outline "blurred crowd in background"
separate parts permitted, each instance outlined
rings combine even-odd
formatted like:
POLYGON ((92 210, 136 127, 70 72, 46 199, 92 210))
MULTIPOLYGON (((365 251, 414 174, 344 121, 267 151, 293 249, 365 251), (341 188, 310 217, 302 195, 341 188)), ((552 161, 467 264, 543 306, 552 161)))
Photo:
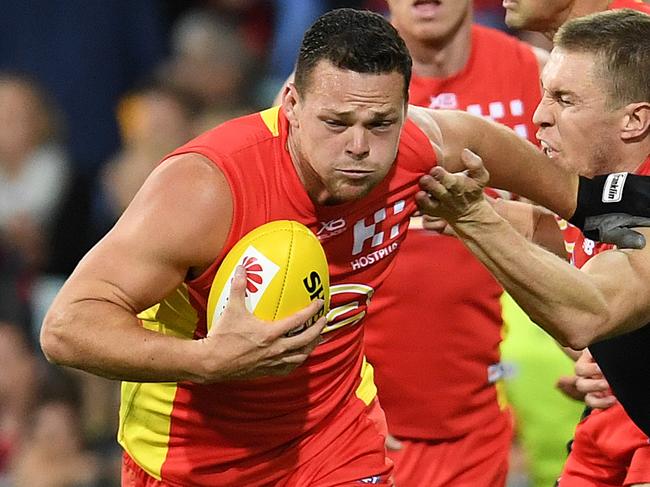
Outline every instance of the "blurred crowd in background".
MULTIPOLYGON (((118 486, 120 454, 115 438, 119 397, 119 384, 83 373, 48 366, 39 349, 38 339, 41 320, 54 295, 79 260, 114 223, 152 169, 166 153, 223 120, 268 107, 293 66, 302 33, 319 14, 334 7, 359 7, 387 13, 383 0, 31 0, 4 0, 0 17, 0 487, 65 487, 118 486)), ((476 1, 476 20, 504 30, 500 1, 476 1)))

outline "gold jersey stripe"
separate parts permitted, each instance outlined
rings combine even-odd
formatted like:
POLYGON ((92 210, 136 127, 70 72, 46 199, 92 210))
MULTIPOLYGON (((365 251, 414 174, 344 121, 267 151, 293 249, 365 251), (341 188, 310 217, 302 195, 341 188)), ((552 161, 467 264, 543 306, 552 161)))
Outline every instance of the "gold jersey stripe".
MULTIPOLYGON (((121 388, 121 400, 119 416, 118 442, 140 467, 153 477, 160 480, 162 467, 167 457, 172 410, 177 388, 177 383, 145 383, 123 382, 121 388)), ((143 327, 163 334, 192 340, 198 321, 197 313, 190 303, 186 285, 181 285, 159 303, 144 311, 138 315, 143 327)))
POLYGON ((374 368, 369 364, 364 356, 360 373, 361 381, 355 392, 356 396, 364 402, 368 407, 375 398, 377 394, 377 389, 374 380, 374 368))
POLYGON ((123 382, 121 389, 121 399, 119 419, 118 442, 137 464, 152 477, 160 480, 162 468, 167 455, 171 422, 171 415, 177 387, 177 383, 141 383, 123 382))
POLYGON ((279 126, 278 122, 279 112, 280 107, 276 106, 265 110, 259 113, 265 124, 273 136, 277 137, 279 134, 279 126))

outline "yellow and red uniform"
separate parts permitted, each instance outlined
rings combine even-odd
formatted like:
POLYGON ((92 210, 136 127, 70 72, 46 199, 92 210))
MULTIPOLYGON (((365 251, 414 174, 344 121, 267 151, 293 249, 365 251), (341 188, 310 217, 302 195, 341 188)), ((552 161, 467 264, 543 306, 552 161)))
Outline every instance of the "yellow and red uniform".
POLYGON ((163 384, 124 383, 118 440, 126 452, 125 473, 137 485, 157 485, 153 479, 162 479, 165 485, 247 485, 335 485, 369 479, 386 484, 392 465, 385 459, 383 413, 377 408, 371 367, 365 361, 362 348, 363 329, 360 324, 373 293, 388 274, 414 209, 418 178, 436 164, 436 156, 426 135, 412 122, 407 120, 401 138, 396 162, 386 178, 362 200, 331 206, 316 206, 309 197, 296 172, 287 149, 288 122, 278 107, 230 121, 196 138, 172 154, 200 153, 221 168, 230 186, 233 199, 233 219, 226 245, 217 259, 200 277, 189 281, 160 304, 141 315, 144 327, 194 340, 206 335, 206 303, 213 277, 227 251, 248 231, 271 220, 290 219, 304 223, 319 237, 328 259, 331 283, 331 309, 323 343, 318 346, 303 365, 288 376, 202 385, 186 382, 163 384))
MULTIPOLYGON (((386 413, 390 433, 402 440, 403 450, 389 453, 396 463, 395 477, 397 485, 501 485, 505 483, 512 431, 510 416, 498 398, 496 383, 501 375, 499 347, 502 325, 500 298, 504 290, 457 238, 411 228, 397 258, 394 270, 373 299, 366 328, 366 354, 374 367, 380 402, 386 413)), ((538 62, 530 46, 494 29, 473 25, 470 58, 463 70, 450 78, 425 78, 414 75, 410 87, 410 103, 434 108, 461 109, 503 123, 534 142, 535 127, 532 123, 532 114, 540 99, 538 62)))

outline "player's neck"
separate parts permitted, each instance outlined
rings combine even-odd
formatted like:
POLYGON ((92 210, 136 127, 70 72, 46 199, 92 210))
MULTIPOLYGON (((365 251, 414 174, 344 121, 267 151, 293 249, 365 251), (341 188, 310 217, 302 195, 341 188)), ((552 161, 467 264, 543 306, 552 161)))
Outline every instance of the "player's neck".
POLYGON ((639 143, 624 145, 614 154, 604 160, 602 165, 595 170, 594 174, 588 175, 589 177, 617 172, 627 172, 634 173, 647 161, 650 156, 650 138, 644 142, 639 143))
POLYGON ((319 205, 324 205, 328 204, 331 196, 309 164, 301 154, 301 151, 290 128, 290 132, 287 141, 286 148, 289 153, 290 158, 297 175, 309 197, 313 202, 319 205))
POLYGON ((413 59, 413 70, 416 75, 424 77, 445 78, 455 75, 464 69, 468 62, 471 54, 471 22, 469 18, 460 28, 449 37, 436 43, 432 42, 410 41, 407 44, 413 59))

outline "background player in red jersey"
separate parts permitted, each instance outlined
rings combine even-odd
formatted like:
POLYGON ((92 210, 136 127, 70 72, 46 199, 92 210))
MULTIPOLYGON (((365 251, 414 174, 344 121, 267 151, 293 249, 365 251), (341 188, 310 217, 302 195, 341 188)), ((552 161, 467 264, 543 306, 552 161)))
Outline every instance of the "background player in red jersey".
MULTIPOLYGON (((421 228, 421 218, 414 218, 390 276, 373 297, 364 337, 368 359, 373 366, 381 404, 386 413, 389 431, 400 443, 388 442, 389 454, 395 463, 395 478, 398 485, 456 486, 465 485, 486 485, 497 487, 505 484, 512 436, 512 420, 496 384, 502 376, 499 349, 502 336, 501 287, 478 260, 455 237, 435 234, 421 228)), ((537 58, 533 48, 500 31, 472 24, 472 2, 468 0, 447 0, 429 3, 412 0, 388 0, 391 21, 405 41, 413 59, 413 74, 410 85, 409 100, 411 104, 438 109, 459 109, 489 117, 513 129, 521 136, 535 142, 532 113, 540 98, 539 67, 549 54, 537 49, 537 58)))
POLYGON ((545 34, 551 41, 556 31, 566 22, 572 19, 601 11, 625 8, 637 10, 646 13, 650 13, 650 7, 641 0, 504 0, 503 5, 506 10, 505 19, 508 26, 515 29, 536 31, 545 34))
POLYGON ((407 89, 410 78, 410 56, 395 30, 378 14, 342 9, 321 16, 305 35, 293 83, 284 94, 282 107, 226 122, 180 148, 154 170, 114 228, 82 260, 59 293, 45 319, 40 340, 45 354, 54 362, 124 381, 119 440, 126 450, 123 485, 346 485, 360 483, 390 484, 391 465, 384 453, 385 423, 376 403, 371 371, 363 359, 361 322, 369 298, 385 277, 405 233, 421 174, 439 163, 452 171, 462 169, 461 149, 467 146, 481 155, 492 172, 493 184, 529 196, 564 216, 573 214, 583 181, 563 169, 549 169, 545 156, 507 129, 463 112, 440 112, 407 106, 407 89), (238 269, 227 309, 207 334, 205 306, 212 278, 227 251, 249 230, 274 219, 296 219, 318 233, 322 223, 344 218, 344 229, 321 237, 329 263, 334 309, 327 330, 322 319, 296 337, 284 335, 317 312, 317 304, 271 326, 255 318, 244 307, 245 272, 238 269))
MULTIPOLYGON (((481 199, 477 182, 485 176, 478 159, 469 168, 470 177, 445 174, 438 170, 424 187, 438 199, 432 203, 419 196, 427 209, 445 216, 474 253, 484 262, 535 321, 560 341, 578 349, 590 344, 590 350, 625 410, 619 406, 591 413, 578 427, 570 456, 560 481, 561 486, 599 486, 646 485, 650 482, 650 445, 648 441, 650 393, 644 385, 648 375, 647 349, 650 344, 650 309, 647 298, 650 268, 650 249, 622 251, 580 236, 573 241, 572 261, 583 269, 579 271, 524 240, 481 199), (629 414, 638 426, 631 422, 625 413, 629 414)), ((540 127, 538 135, 547 153, 556 164, 577 169, 591 176, 614 170, 650 174, 650 98, 648 74, 650 70, 650 17, 630 9, 593 15, 567 23, 555 37, 556 46, 542 76, 544 96, 535 114, 535 121, 540 127)), ((611 177, 607 197, 614 197, 623 189, 623 174, 611 177)))

